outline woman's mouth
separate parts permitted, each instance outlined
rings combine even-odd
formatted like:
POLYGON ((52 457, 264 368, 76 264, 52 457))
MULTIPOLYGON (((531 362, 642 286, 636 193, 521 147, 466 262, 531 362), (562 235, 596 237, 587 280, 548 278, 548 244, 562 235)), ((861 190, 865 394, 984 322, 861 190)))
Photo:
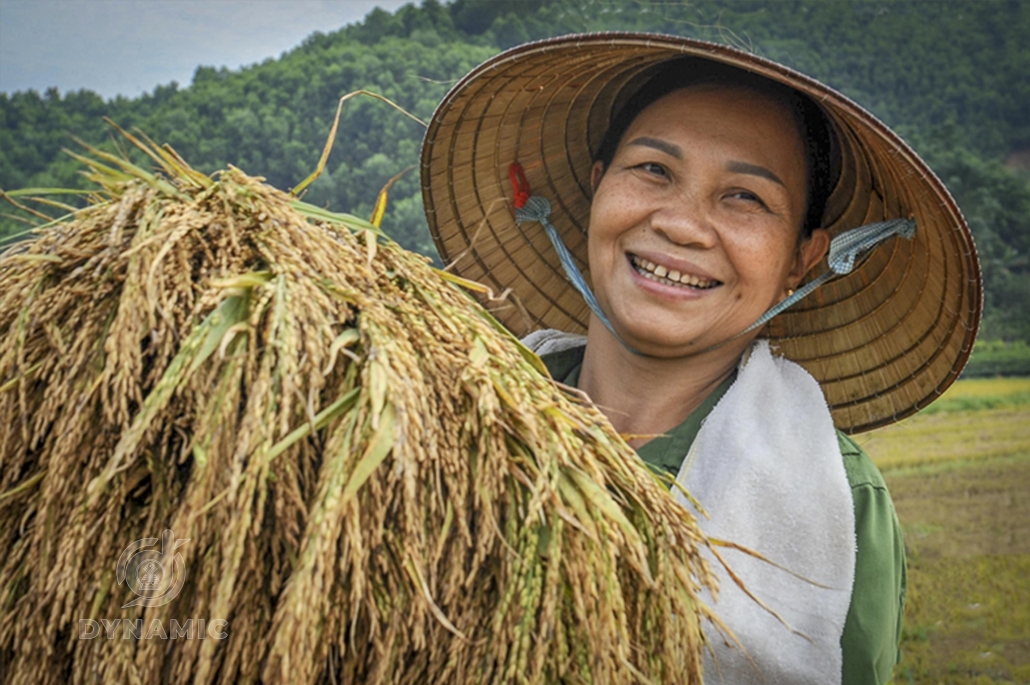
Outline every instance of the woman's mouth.
POLYGON ((643 277, 663 285, 700 290, 706 290, 721 285, 721 281, 697 276, 668 269, 649 260, 641 258, 629 253, 629 259, 633 268, 643 277))

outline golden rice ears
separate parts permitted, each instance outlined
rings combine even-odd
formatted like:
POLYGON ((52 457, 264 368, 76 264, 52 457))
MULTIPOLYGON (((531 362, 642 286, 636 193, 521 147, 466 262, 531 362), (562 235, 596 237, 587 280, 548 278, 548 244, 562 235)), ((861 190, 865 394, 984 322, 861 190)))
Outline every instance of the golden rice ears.
POLYGON ((362 220, 313 208, 234 169, 207 178, 169 150, 130 136, 159 168, 156 174, 95 149, 85 160, 99 189, 94 204, 0 255, 0 668, 0 679, 13 683, 115 682, 296 683, 701 682, 701 619, 711 616, 697 595, 715 582, 698 549, 707 545, 689 512, 653 477, 595 409, 562 393, 528 352, 466 294, 362 220), (134 540, 157 540, 167 528, 180 546, 166 550, 158 590, 176 595, 160 606, 128 605, 148 593, 118 560, 134 540), (219 620, 222 638, 183 633, 188 619, 195 629, 219 620))

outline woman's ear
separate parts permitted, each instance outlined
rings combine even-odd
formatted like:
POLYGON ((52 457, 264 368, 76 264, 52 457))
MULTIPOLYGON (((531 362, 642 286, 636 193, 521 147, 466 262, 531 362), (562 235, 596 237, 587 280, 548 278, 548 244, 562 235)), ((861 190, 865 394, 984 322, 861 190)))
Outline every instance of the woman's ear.
POLYGON ((599 160, 594 162, 591 172, 591 194, 596 193, 597 188, 605 172, 605 164, 599 160))
POLYGON ((787 283, 789 289, 794 291, 805 275, 827 254, 830 242, 829 231, 821 228, 813 230, 812 235, 802 241, 798 248, 794 264, 788 276, 787 283))

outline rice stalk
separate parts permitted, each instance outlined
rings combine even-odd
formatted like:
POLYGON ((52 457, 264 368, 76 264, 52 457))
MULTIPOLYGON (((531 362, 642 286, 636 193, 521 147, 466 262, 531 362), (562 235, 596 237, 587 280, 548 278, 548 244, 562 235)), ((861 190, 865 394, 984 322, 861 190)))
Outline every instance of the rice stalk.
POLYGON ((386 238, 373 223, 313 208, 233 168, 205 178, 170 150, 131 136, 161 169, 152 173, 107 153, 81 156, 98 186, 92 205, 0 254, 0 680, 11 683, 176 682, 355 683, 700 683, 703 640, 699 622, 714 618, 697 597, 715 579, 698 551, 708 545, 691 515, 647 469, 594 407, 559 390, 538 361, 448 276, 386 238), (120 555, 132 541, 159 537, 172 530, 186 576, 176 597, 162 606, 127 606, 138 594, 114 574, 120 555), (187 622, 227 620, 224 639, 160 635, 187 622), (95 621, 100 635, 84 640, 82 622, 95 621))

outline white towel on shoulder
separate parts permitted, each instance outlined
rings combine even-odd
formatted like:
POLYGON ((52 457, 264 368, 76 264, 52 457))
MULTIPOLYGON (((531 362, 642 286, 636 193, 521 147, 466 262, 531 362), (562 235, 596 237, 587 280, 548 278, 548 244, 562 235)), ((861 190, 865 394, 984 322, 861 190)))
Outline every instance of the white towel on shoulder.
POLYGON ((556 329, 543 329, 532 332, 522 339, 523 344, 540 356, 565 351, 572 348, 586 346, 587 336, 563 332, 556 329))
MULTIPOLYGON (((711 626, 706 631, 715 654, 706 654, 706 683, 733 685, 751 684, 836 685, 841 682, 842 659, 840 641, 851 598, 856 550, 852 497, 832 420, 819 384, 798 364, 772 355, 766 341, 756 341, 743 357, 736 380, 707 417, 676 479, 706 509, 710 519, 699 518, 706 535, 743 545, 790 570, 827 588, 815 585, 742 553, 726 550, 722 554, 754 595, 776 611, 795 633, 749 598, 722 572, 719 596, 713 607, 748 652, 726 645, 711 626)), ((533 333, 523 341, 540 355, 585 345, 585 337, 550 330, 533 333)), ((687 507, 687 500, 677 492, 677 498, 687 507)))
POLYGON ((710 518, 700 522, 706 535, 740 544, 826 588, 819 587, 744 554, 728 550, 723 556, 749 589, 803 636, 791 632, 724 576, 714 610, 740 640, 754 664, 736 647, 727 647, 711 628, 707 631, 716 656, 706 658, 706 683, 741 685, 747 683, 831 685, 841 683, 842 660, 840 641, 851 598, 856 554, 853 502, 833 421, 818 383, 796 363, 772 355, 766 341, 757 341, 742 360, 736 380, 709 415, 692 446, 676 480, 704 506, 710 518))

